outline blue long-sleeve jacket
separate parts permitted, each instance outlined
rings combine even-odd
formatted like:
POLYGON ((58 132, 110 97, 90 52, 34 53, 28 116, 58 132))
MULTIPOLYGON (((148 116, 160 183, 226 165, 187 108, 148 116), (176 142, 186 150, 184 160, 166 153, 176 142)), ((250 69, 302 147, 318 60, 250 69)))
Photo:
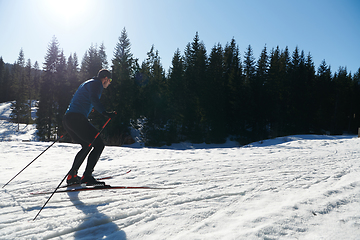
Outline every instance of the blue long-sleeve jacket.
POLYGON ((106 110, 100 101, 100 99, 103 89, 102 83, 99 79, 95 78, 87 81, 81 84, 74 95, 70 103, 66 112, 67 113, 71 112, 76 113, 81 113, 87 118, 91 111, 93 107, 100 113, 102 113, 106 110))

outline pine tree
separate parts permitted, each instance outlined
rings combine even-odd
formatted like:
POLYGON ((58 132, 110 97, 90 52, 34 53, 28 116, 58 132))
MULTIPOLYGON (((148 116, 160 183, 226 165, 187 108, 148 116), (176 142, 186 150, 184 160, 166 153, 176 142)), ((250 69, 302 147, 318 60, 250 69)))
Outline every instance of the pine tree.
POLYGON ((258 98, 260 97, 262 85, 257 83, 256 74, 256 64, 251 45, 249 45, 245 53, 244 60, 244 71, 245 101, 246 113, 248 125, 247 128, 251 129, 251 133, 249 134, 253 139, 250 140, 257 140, 257 138, 260 133, 260 127, 258 122, 259 118, 258 119, 259 114, 258 111, 260 110, 259 107, 258 98))
POLYGON ((314 114, 314 129, 315 133, 321 133, 323 134, 330 130, 330 125, 331 121, 328 119, 331 119, 332 113, 333 108, 331 107, 334 105, 333 101, 332 84, 333 86, 331 71, 330 67, 327 65, 324 59, 318 68, 315 80, 314 87, 315 92, 312 105, 316 106, 316 111, 314 114))
POLYGON ((289 95, 289 107, 288 118, 287 120, 289 124, 289 130, 291 133, 295 133, 299 134, 304 132, 301 126, 304 122, 303 116, 304 112, 302 108, 304 107, 303 101, 303 97, 306 93, 305 72, 305 67, 304 69, 305 64, 304 53, 302 50, 301 55, 298 47, 296 47, 292 55, 288 73, 289 81, 290 94, 289 95))
POLYGON ((34 75, 33 79, 34 87, 33 85, 34 95, 34 99, 38 100, 39 98, 40 87, 41 77, 41 71, 39 67, 38 62, 36 61, 33 66, 33 75, 34 75))
POLYGON ((203 87, 206 83, 206 79, 207 57, 206 51, 204 43, 200 41, 198 33, 197 32, 192 43, 187 45, 185 51, 184 61, 184 65, 185 99, 184 99, 186 108, 185 106, 183 129, 183 134, 188 137, 190 141, 197 143, 199 142, 203 142, 203 133, 202 118, 204 115, 204 107, 207 102, 203 101, 204 91, 203 87))
POLYGON ((80 73, 80 78, 82 79, 86 79, 86 80, 92 77, 91 72, 90 74, 88 68, 89 70, 88 64, 89 60, 88 51, 86 51, 83 57, 81 62, 80 73))
POLYGON ((335 99, 332 118, 331 134, 341 134, 345 131, 349 130, 349 121, 353 114, 352 99, 353 98, 351 88, 352 90, 352 84, 351 77, 348 73, 346 67, 339 67, 337 74, 336 72, 333 79, 334 83, 334 101, 335 99))
POLYGON ((55 137, 56 132, 57 134, 56 110, 58 106, 56 102, 56 84, 58 67, 60 58, 59 60, 60 53, 58 40, 54 36, 48 47, 46 57, 45 55, 44 71, 40 88, 40 99, 38 108, 37 113, 37 133, 41 140, 49 140, 55 137))
MULTIPOLYGON (((30 114, 28 102, 28 90, 29 86, 26 78, 25 67, 25 59, 23 49, 21 49, 19 55, 18 59, 13 69, 12 76, 12 81, 13 85, 12 86, 15 98, 15 100, 11 106, 12 111, 10 117, 12 121, 19 123, 24 123, 28 124, 30 119, 30 114)), ((19 124, 18 127, 19 130, 19 124)))
POLYGON ((304 79, 306 85, 305 88, 306 93, 304 94, 304 98, 303 105, 309 106, 304 108, 304 113, 303 118, 305 123, 303 127, 304 131, 306 132, 310 132, 314 131, 315 121, 316 107, 313 102, 316 94, 317 94, 317 90, 313 87, 315 87, 315 66, 312 60, 312 56, 311 56, 310 52, 309 52, 306 58, 305 63, 305 68, 304 79))
POLYGON ((179 129, 181 127, 184 120, 185 106, 184 100, 185 98, 184 70, 184 62, 179 49, 177 49, 172 59, 172 65, 169 72, 167 81, 168 83, 168 90, 167 94, 168 94, 167 98, 169 102, 168 104, 169 118, 169 132, 167 145, 168 144, 181 141, 185 139, 183 139, 179 129))
POLYGON ((67 64, 66 59, 64 55, 63 50, 61 50, 59 56, 59 60, 58 60, 55 83, 55 103, 57 107, 54 111, 56 118, 56 122, 55 124, 57 129, 56 129, 58 134, 62 135, 65 131, 63 127, 62 120, 63 116, 65 113, 70 100, 70 88, 69 77, 67 71, 67 64))
POLYGON ((291 82, 290 75, 291 59, 288 47, 287 47, 281 52, 280 59, 280 70, 278 74, 278 77, 280 81, 280 95, 282 98, 280 104, 281 104, 280 108, 282 111, 280 114, 280 119, 281 129, 280 136, 292 134, 291 129, 292 129, 291 122, 291 112, 292 108, 291 103, 292 96, 291 82))
POLYGON ((268 103, 267 99, 265 86, 266 86, 268 79, 269 62, 268 57, 266 45, 261 53, 260 57, 257 62, 256 67, 256 73, 254 79, 252 83, 252 97, 255 109, 253 117, 254 115, 253 133, 256 139, 264 139, 268 137, 267 128, 266 130, 268 109, 267 103, 268 103))
POLYGON ((242 65, 239 52, 239 49, 234 38, 231 42, 226 44, 224 51, 224 77, 227 87, 227 98, 225 107, 226 111, 226 116, 228 120, 228 133, 236 136, 240 142, 239 136, 244 132, 245 126, 244 110, 243 105, 244 101, 243 98, 244 80, 242 70, 242 65))
POLYGON ((104 103, 110 110, 114 110, 117 112, 117 116, 110 124, 107 128, 106 131, 109 137, 109 141, 115 144, 121 144, 124 138, 130 134, 129 125, 130 127, 130 120, 136 118, 136 109, 134 109, 135 99, 137 95, 137 91, 134 78, 135 78, 135 71, 137 68, 137 59, 134 59, 133 55, 131 52, 131 45, 125 27, 120 34, 119 41, 115 48, 114 55, 112 61, 112 76, 113 80, 111 85, 104 93, 104 103))
POLYGON ((224 74, 225 70, 224 65, 224 52, 222 47, 219 43, 213 47, 209 57, 209 66, 207 70, 208 75, 207 82, 203 87, 205 91, 203 99, 207 103, 204 105, 205 113, 205 117, 207 128, 205 133, 207 137, 206 142, 211 143, 225 143, 227 135, 226 116, 226 112, 224 107, 226 103, 226 90, 227 86, 224 74))
POLYGON ((179 49, 177 49, 172 59, 172 66, 170 69, 168 76, 168 86, 170 114, 171 118, 176 122, 176 124, 180 126, 183 121, 183 115, 185 111, 184 99, 185 97, 184 92, 185 94, 184 73, 184 62, 179 49))
POLYGON ((99 48, 98 52, 98 56, 101 62, 101 68, 104 69, 108 69, 108 65, 107 56, 106 54, 105 47, 104 43, 102 43, 99 48))
POLYGON ((81 68, 81 75, 83 79, 89 79, 97 75, 98 72, 103 66, 102 62, 103 60, 99 54, 99 51, 97 50, 97 46, 91 45, 87 52, 85 54, 82 61, 81 68))
POLYGON ((249 45, 246 52, 245 51, 244 60, 244 75, 245 83, 250 85, 254 83, 253 82, 255 77, 255 59, 253 55, 253 51, 251 45, 249 45))
POLYGON ((32 60, 28 59, 25 69, 25 79, 27 90, 28 99, 25 100, 28 101, 28 106, 29 104, 28 111, 29 111, 27 115, 27 122, 32 122, 31 115, 32 101, 34 98, 34 84, 33 71, 31 61, 32 60))
POLYGON ((69 84, 69 91, 70 97, 69 101, 70 101, 73 94, 74 94, 78 87, 81 83, 80 75, 79 70, 79 65, 77 55, 75 52, 73 55, 71 53, 69 57, 68 56, 67 67, 67 76, 69 84))
POLYGON ((282 53, 277 45, 277 48, 272 50, 270 54, 270 62, 268 78, 268 82, 265 87, 267 90, 268 102, 270 107, 269 120, 270 133, 270 137, 274 137, 286 135, 288 131, 287 121, 289 104, 288 74, 289 62, 290 60, 287 46, 282 53))
POLYGON ((147 59, 142 63, 140 71, 142 75, 148 77, 148 84, 144 85, 140 90, 140 102, 142 102, 142 108, 141 115, 145 116, 147 121, 142 131, 147 134, 143 139, 146 145, 159 146, 165 144, 167 140, 167 135, 168 131, 167 126, 168 119, 166 91, 167 91, 167 86, 165 80, 165 73, 162 67, 158 51, 156 51, 153 45, 147 55, 147 59))

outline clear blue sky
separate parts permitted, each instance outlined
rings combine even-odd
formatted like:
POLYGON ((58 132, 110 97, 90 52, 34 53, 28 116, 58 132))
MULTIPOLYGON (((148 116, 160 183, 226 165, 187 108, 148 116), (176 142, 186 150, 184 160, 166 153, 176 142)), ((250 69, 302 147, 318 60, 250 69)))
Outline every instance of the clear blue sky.
POLYGON ((261 51, 266 45, 269 50, 278 46, 283 50, 287 45, 291 54, 297 45, 306 55, 310 52, 317 69, 324 58, 334 74, 340 66, 347 67, 348 72, 356 73, 360 66, 360 0, 218 0, 80 0, 0 0, 0 54, 5 62, 15 63, 22 47, 26 60, 31 59, 33 65, 37 60, 41 68, 49 44, 55 34, 66 57, 76 52, 80 61, 91 45, 105 43, 109 64, 113 56, 114 49, 124 27, 126 28, 134 57, 138 58, 141 64, 153 44, 158 51, 165 70, 169 69, 173 55, 178 47, 182 54, 188 42, 192 42, 197 31, 209 54, 214 44, 221 43, 223 47, 234 37, 239 47, 242 58, 248 45, 252 46, 255 58, 258 59, 261 51))

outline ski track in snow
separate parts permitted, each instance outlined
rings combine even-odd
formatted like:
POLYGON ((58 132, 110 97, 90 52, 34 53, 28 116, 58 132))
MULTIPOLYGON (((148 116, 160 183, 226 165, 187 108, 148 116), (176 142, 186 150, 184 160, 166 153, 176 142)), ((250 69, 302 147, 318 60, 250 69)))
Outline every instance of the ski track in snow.
MULTIPOLYGON (((240 148, 233 145, 202 148, 203 145, 192 148, 180 147, 154 149, 150 148, 106 147, 94 173, 95 176, 115 176, 106 183, 113 185, 140 186, 168 186, 176 188, 165 190, 110 190, 81 193, 63 193, 55 194, 36 221, 32 220, 45 202, 49 195, 30 196, 30 192, 49 190, 54 189, 67 172, 78 149, 78 145, 60 143, 56 144, 6 187, 0 189, 0 239, 360 239, 360 178, 359 174, 360 140, 352 136, 345 137, 313 136, 293 136, 251 144, 240 148), (133 170, 129 174, 119 176, 129 169, 133 170)), ((0 178, 0 185, 4 184, 50 144, 41 142, 0 142, 2 167, 0 178)))

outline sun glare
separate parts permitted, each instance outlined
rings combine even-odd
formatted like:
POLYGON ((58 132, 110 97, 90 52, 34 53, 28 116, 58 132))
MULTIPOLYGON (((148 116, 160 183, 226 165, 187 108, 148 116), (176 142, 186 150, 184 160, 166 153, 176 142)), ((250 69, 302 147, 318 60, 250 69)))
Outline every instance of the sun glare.
POLYGON ((81 21, 88 9, 89 1, 85 0, 47 0, 46 2, 45 0, 46 6, 46 11, 50 11, 49 12, 54 21, 58 22, 58 23, 67 25, 76 23, 77 22, 81 21))

